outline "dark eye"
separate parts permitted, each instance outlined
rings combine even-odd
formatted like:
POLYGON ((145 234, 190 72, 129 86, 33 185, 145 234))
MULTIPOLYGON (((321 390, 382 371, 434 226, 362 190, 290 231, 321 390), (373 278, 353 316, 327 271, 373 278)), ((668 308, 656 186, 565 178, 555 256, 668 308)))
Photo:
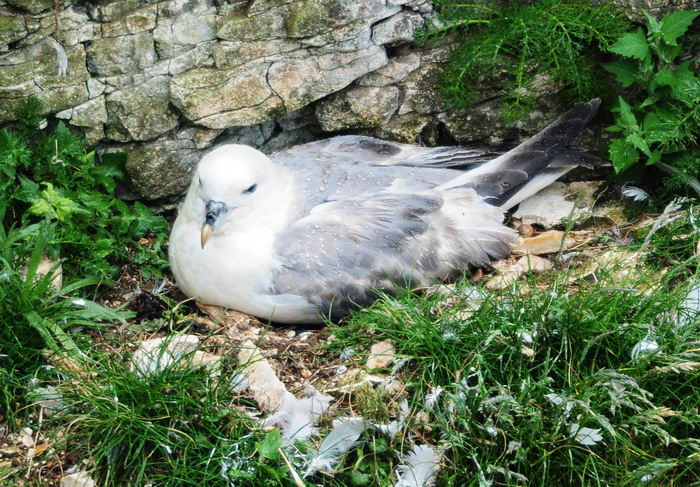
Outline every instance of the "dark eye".
POLYGON ((251 193, 255 192, 257 188, 257 184, 252 184, 251 186, 244 190, 244 193, 251 193))

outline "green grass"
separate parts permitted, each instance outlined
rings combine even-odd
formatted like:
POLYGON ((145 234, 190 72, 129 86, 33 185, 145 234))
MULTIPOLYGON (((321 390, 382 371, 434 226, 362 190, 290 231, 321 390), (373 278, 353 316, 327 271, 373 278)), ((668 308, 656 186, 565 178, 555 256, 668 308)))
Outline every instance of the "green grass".
POLYGON ((255 449, 266 433, 253 420, 238 408, 240 402, 234 393, 229 370, 219 379, 206 370, 189 367, 185 358, 182 365, 167 367, 162 372, 141 377, 130 370, 128 357, 113 353, 95 352, 91 357, 94 365, 86 367, 77 374, 62 370, 61 374, 69 374, 69 380, 62 381, 59 390, 66 408, 50 418, 51 425, 64 439, 58 441, 67 456, 93 463, 96 468, 91 477, 101 486, 140 486, 149 483, 162 486, 203 485, 212 486, 245 485, 275 486, 283 484, 288 475, 282 463, 260 459, 255 449))
POLYGON ((566 273, 548 276, 548 284, 533 279, 500 292, 489 291, 485 300, 468 320, 462 314, 468 299, 439 314, 434 313, 442 296, 407 293, 397 298, 386 297, 373 306, 355 314, 347 325, 333 328, 335 350, 391 338, 399 354, 412 358, 406 378, 412 391, 410 404, 429 413, 434 430, 432 441, 445 451, 446 465, 442 471, 440 485, 538 485, 638 485, 644 475, 653 474, 658 485, 688 485, 699 480, 700 443, 695 433, 700 425, 698 410, 700 403, 700 327, 697 322, 678 329, 669 311, 677 308, 688 287, 674 284, 688 278, 686 266, 666 274, 652 293, 639 295, 632 289, 655 278, 644 272, 623 283, 615 273, 598 272, 598 283, 582 281, 570 287, 566 273), (632 348, 652 329, 661 352, 632 359, 632 348), (576 440, 576 426, 594 429, 603 438, 589 447, 576 440), (435 386, 445 389, 432 410, 424 405, 423 397, 435 386))

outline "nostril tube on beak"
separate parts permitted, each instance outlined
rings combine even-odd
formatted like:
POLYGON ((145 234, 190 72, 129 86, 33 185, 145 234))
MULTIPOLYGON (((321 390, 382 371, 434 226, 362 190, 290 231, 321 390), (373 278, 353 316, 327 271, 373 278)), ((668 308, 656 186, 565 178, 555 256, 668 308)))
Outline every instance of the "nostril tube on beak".
POLYGON ((229 207, 224 202, 210 200, 206 202, 205 213, 205 217, 201 232, 201 245, 202 250, 211 237, 216 226, 218 219, 224 214, 229 211, 229 207))

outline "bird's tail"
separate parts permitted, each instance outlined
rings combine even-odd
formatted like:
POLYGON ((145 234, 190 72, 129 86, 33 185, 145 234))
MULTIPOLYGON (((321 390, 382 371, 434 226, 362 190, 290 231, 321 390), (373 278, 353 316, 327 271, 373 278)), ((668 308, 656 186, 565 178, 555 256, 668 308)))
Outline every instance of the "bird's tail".
POLYGON ((551 183, 576 166, 594 164, 598 159, 582 150, 568 146, 596 113, 600 104, 600 99, 594 99, 588 102, 578 104, 564 114, 537 134, 508 152, 441 185, 436 189, 443 190, 459 187, 471 187, 489 203, 507 210, 551 183))

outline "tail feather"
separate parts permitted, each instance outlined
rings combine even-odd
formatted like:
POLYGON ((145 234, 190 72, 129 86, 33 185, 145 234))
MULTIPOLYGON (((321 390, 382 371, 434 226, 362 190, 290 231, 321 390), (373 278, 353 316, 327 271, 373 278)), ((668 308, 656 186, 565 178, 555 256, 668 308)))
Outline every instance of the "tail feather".
POLYGON ((472 187, 491 204, 507 209, 513 206, 575 167, 580 163, 591 164, 593 157, 578 149, 570 148, 569 145, 596 113, 600 104, 599 98, 588 102, 578 104, 536 135, 506 153, 479 167, 463 174, 441 185, 436 189, 445 190, 457 187, 472 187), (553 168, 538 178, 539 174, 549 166, 553 168))

